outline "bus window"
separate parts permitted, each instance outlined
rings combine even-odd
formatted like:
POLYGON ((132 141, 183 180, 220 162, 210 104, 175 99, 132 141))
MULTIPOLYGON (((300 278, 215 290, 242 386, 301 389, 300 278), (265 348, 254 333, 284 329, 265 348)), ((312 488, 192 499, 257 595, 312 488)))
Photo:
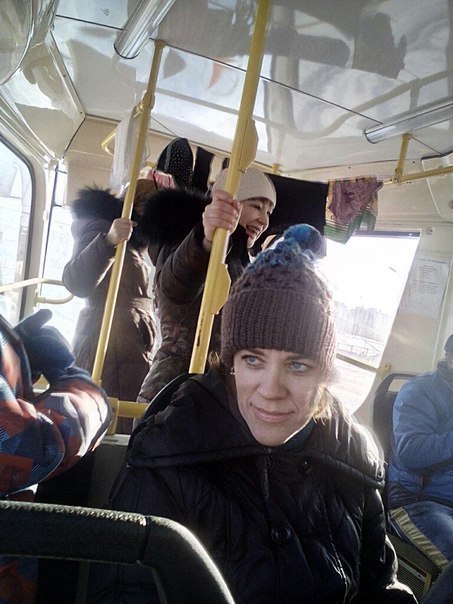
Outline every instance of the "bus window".
MULTIPOLYGON (((0 140, 0 286, 24 280, 25 276, 31 209, 32 189, 32 179, 29 166, 0 140)), ((0 292, 0 313, 13 324, 17 322, 19 318, 22 289, 0 292)))
MULTIPOLYGON (((43 277, 61 281, 64 267, 71 257, 73 246, 73 239, 71 233, 72 216, 68 207, 64 205, 66 186, 66 173, 59 171, 57 175, 54 199, 52 207, 49 232, 47 242, 43 277)), ((58 329, 71 344, 73 339, 78 316, 84 305, 84 300, 73 296, 70 301, 63 304, 40 303, 40 308, 47 308, 51 310, 53 315, 50 324, 58 329)), ((50 284, 43 284, 40 292, 41 296, 49 299, 60 300, 71 296, 64 287, 50 284)))
POLYGON ((327 255, 320 263, 321 268, 331 284, 335 301, 338 336, 338 356, 330 389, 352 413, 364 402, 373 382, 396 314, 418 242, 418 234, 409 234, 375 233, 371 235, 354 235, 345 245, 327 239, 327 255), (344 357, 367 365, 369 369, 353 365, 344 360, 344 357))

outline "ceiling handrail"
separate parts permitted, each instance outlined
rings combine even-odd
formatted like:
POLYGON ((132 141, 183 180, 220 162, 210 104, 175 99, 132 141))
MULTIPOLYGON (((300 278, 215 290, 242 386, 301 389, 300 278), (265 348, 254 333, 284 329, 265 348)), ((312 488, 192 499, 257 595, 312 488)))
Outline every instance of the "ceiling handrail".
POLYGON ((393 176, 389 180, 384 182, 385 185, 394 184, 400 184, 414 180, 423 179, 453 173, 453 165, 436 168, 429 170, 416 172, 408 174, 403 174, 405 161, 406 160, 409 143, 412 138, 411 133, 404 133, 402 137, 399 156, 393 176))

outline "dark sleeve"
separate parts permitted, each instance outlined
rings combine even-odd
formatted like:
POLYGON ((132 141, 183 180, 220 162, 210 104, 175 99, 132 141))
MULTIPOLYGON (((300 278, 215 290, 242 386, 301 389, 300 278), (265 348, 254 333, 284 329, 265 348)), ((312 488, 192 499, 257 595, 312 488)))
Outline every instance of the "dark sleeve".
POLYGON ((111 226, 107 220, 93 220, 85 224, 85 229, 79 224, 73 224, 72 230, 74 238, 74 246, 72 258, 65 266, 62 279, 65 286, 70 292, 79 297, 88 297, 104 278, 114 262, 115 248, 105 242, 105 236, 111 226))
POLYGON ((396 580, 397 562, 396 554, 386 534, 385 514, 380 494, 376 489, 369 489, 365 496, 365 503, 362 533, 362 547, 359 594, 353 599, 354 604, 416 604, 417 601, 409 588, 396 580))
POLYGON ((156 286, 160 293, 175 304, 189 304, 201 294, 205 281, 209 258, 209 253, 204 250, 202 243, 204 235, 201 222, 187 236, 178 247, 172 250, 166 257, 161 266, 157 268, 156 286))

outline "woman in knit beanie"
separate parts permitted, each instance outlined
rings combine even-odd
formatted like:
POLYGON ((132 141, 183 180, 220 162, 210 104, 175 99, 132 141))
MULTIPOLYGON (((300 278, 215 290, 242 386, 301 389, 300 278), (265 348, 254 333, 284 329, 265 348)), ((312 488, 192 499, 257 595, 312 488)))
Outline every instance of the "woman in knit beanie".
MULTIPOLYGON (((411 591, 396 581, 396 556, 385 532, 385 515, 379 491, 383 486, 384 467, 368 434, 324 388, 335 355, 335 333, 331 299, 327 285, 317 271, 314 260, 322 242, 320 234, 306 224, 287 230, 284 241, 257 256, 234 285, 222 315, 221 368, 213 368, 205 375, 189 377, 174 393, 159 395, 132 436, 125 469, 109 504, 116 509, 163 516, 182 523, 198 537, 224 576, 236 604, 377 604, 416 603, 411 591)), ((151 570, 143 569, 106 569, 104 564, 92 577, 90 602, 128 602, 148 604, 159 601, 151 570)))
MULTIPOLYGON (((223 310, 221 336, 221 356, 226 368, 236 375, 236 385, 239 409, 255 437, 254 429, 276 434, 277 441, 262 444, 282 444, 305 425, 312 416, 328 412, 328 396, 324 395, 323 383, 329 375, 335 356, 335 331, 331 296, 327 284, 315 268, 313 258, 323 247, 322 237, 316 229, 306 224, 290 227, 285 234, 285 239, 272 249, 260 254, 234 285, 223 310), (249 379, 243 396, 242 381, 237 379, 253 368, 251 375, 258 377, 261 387, 267 387, 263 378, 271 380, 273 367, 281 372, 280 382, 288 378, 291 402, 279 403, 268 407, 249 399, 249 379), (280 443, 278 435, 283 435, 280 443)), ((261 400, 259 391, 257 399, 261 400)))

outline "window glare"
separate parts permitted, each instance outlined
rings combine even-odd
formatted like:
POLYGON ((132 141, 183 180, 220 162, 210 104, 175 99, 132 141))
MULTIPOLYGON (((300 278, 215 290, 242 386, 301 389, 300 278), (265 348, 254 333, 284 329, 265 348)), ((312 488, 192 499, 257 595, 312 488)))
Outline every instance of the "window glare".
MULTIPOLYGON (((418 242, 418 236, 405 236, 373 235, 371 236, 354 236, 345 245, 327 239, 327 256, 319 262, 319 267, 329 281, 335 302, 338 338, 338 353, 344 356, 378 368, 399 304, 418 242)), ((337 359, 331 386, 332 392, 341 399, 351 412, 355 411, 365 399, 374 379, 374 372, 359 368, 337 359)))
MULTIPOLYGON (((68 208, 55 205, 52 210, 52 216, 47 249, 44 272, 45 278, 61 280, 64 267, 71 257, 73 242, 71 231, 72 216, 68 208)), ((49 324, 59 329, 68 341, 72 342, 74 337, 77 318, 84 305, 84 299, 73 297, 70 302, 55 305, 46 303, 41 304, 39 308, 49 308, 52 312, 52 318, 49 324)), ((43 284, 40 296, 58 300, 71 295, 64 287, 48 284, 43 284)))
MULTIPOLYGON (((0 141, 0 285, 11 284, 23 280, 25 274, 31 211, 32 189, 32 180, 30 170, 26 163, 8 147, 0 141)), ((0 313, 12 324, 16 323, 19 317, 22 294, 22 289, 14 289, 0 293, 0 313)))

